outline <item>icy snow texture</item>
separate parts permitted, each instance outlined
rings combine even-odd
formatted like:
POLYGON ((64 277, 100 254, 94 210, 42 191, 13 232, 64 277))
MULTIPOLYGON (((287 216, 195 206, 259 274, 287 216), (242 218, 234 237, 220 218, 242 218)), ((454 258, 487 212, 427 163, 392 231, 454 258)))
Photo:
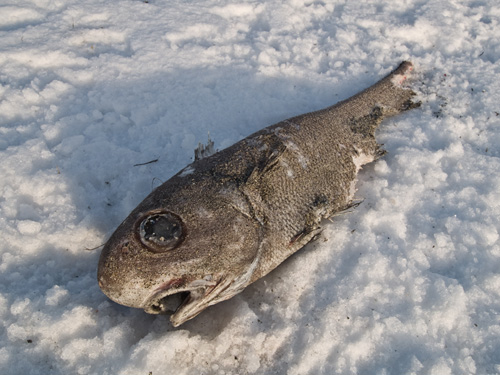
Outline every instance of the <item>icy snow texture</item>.
POLYGON ((496 0, 404 0, 388 1, 296 0, 255 2, 135 0, 97 1, 4 0, 0 8, 0 374, 487 374, 500 373, 500 32, 500 11, 496 0), (178 329, 173 329, 166 318, 112 304, 100 291, 95 278, 99 250, 89 250, 105 242, 117 225, 151 190, 191 162, 195 146, 210 134, 219 150, 265 126, 297 114, 318 109, 345 98, 375 82, 405 58, 414 61, 422 108, 385 122, 377 137, 389 154, 362 170, 356 196, 365 200, 354 212, 334 217, 334 224, 327 224, 322 237, 236 297, 212 307, 178 329), (133 167, 157 158, 159 162, 133 167))

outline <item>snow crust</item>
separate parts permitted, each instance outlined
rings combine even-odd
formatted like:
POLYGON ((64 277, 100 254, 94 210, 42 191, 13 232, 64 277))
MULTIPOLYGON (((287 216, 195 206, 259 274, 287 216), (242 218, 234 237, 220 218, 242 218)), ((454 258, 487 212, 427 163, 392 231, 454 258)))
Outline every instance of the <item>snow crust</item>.
POLYGON ((500 8, 495 0, 426 0, 366 1, 324 0, 248 1, 80 0, 4 0, 0 8, 0 373, 7 374, 500 374, 500 8), (219 150, 255 131, 289 117, 328 106, 369 86, 406 59, 414 61, 421 108, 384 122, 377 137, 389 154, 360 171, 356 197, 365 200, 351 213, 338 216, 325 225, 321 238, 231 300, 216 305, 175 330, 164 316, 154 316, 110 302, 100 291, 95 277, 99 248, 131 210, 153 189, 193 161, 193 149, 210 134, 219 150))

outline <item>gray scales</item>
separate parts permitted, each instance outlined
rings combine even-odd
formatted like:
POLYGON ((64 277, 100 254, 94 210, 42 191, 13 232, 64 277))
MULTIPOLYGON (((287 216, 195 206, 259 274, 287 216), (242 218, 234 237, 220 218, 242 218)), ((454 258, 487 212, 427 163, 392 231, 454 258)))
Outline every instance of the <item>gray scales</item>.
POLYGON ((395 71, 361 93, 325 109, 295 117, 265 128, 229 147, 210 156, 196 160, 148 195, 119 226, 103 248, 98 265, 98 280, 101 290, 111 299, 119 304, 143 309, 151 314, 170 313, 172 325, 177 326, 194 317, 209 306, 230 298, 243 290, 246 286, 265 275, 319 234, 321 220, 352 207, 355 190, 356 176, 361 167, 384 154, 374 137, 375 130, 384 118, 418 106, 412 99, 415 93, 405 85, 412 68, 411 62, 403 62, 395 71))

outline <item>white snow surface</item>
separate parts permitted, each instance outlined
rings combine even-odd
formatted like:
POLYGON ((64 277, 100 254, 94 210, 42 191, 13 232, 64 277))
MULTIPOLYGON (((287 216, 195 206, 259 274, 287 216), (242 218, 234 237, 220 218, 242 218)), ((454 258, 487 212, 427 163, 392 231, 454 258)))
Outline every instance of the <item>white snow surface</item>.
POLYGON ((496 0, 279 0, 257 1, 205 0, 78 0, 2 0, 0 7, 0 374, 490 374, 500 373, 500 9, 496 0), (100 247, 128 214, 151 190, 193 161, 194 148, 210 134, 219 150, 266 126, 295 115, 328 106, 371 85, 405 59, 414 61, 421 108, 385 121, 376 136, 389 153, 360 172, 356 197, 364 200, 353 212, 340 215, 324 226, 323 236, 234 298, 210 308, 175 330, 166 318, 112 303, 100 290, 95 279, 100 247), (133 166, 157 159, 155 163, 133 166))

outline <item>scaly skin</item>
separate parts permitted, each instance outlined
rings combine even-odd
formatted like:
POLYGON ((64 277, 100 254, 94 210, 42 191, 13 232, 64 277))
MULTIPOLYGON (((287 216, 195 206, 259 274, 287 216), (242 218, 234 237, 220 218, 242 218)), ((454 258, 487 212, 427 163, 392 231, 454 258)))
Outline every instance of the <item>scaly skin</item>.
POLYGON ((395 71, 368 89, 331 107, 292 118, 268 127, 209 157, 195 161, 151 193, 121 224, 104 247, 99 261, 98 278, 101 289, 110 298, 120 304, 141 308, 150 313, 165 313, 171 309, 167 296, 187 291, 185 300, 170 318, 175 327, 194 317, 207 307, 237 294, 249 284, 270 272, 288 257, 306 244, 318 233, 320 220, 351 207, 357 174, 362 165, 384 154, 375 140, 374 132, 384 118, 417 106, 412 100, 415 92, 401 86, 412 69, 411 62, 403 62, 395 71))

